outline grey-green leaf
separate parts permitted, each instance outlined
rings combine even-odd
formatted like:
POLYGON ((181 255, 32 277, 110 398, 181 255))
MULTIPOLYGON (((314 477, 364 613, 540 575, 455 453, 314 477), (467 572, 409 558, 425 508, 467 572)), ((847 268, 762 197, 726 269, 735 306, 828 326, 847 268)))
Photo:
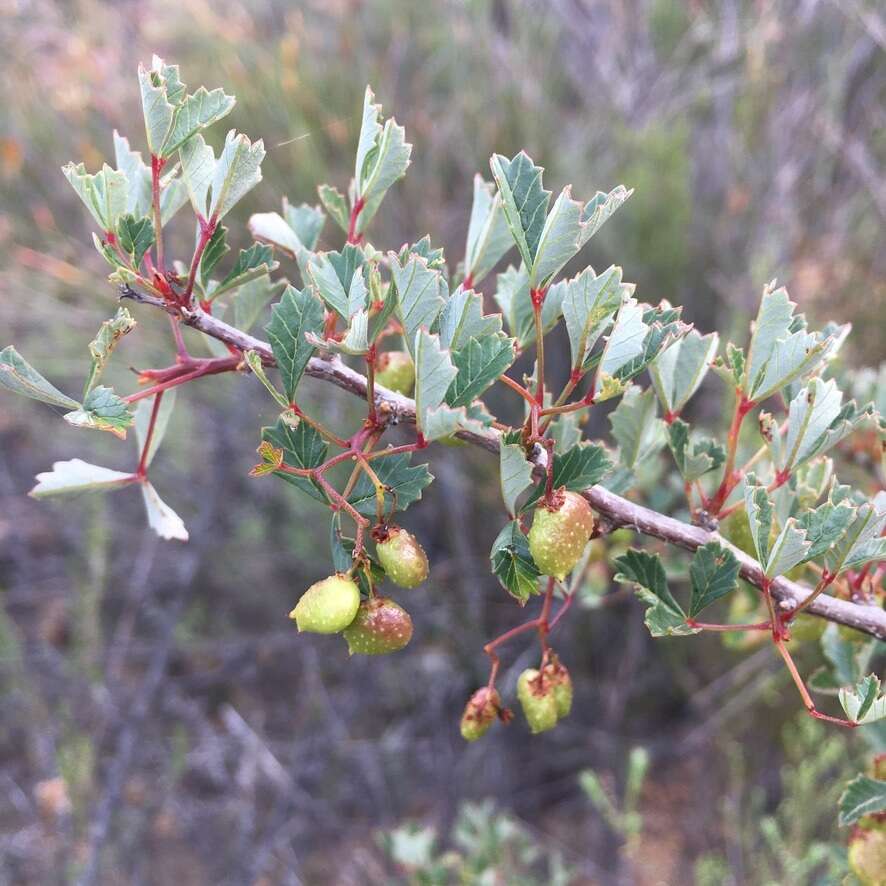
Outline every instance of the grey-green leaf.
POLYGON ((36 370, 10 345, 0 351, 0 385, 14 392, 51 405, 69 409, 77 409, 80 404, 57 389, 36 370))
POLYGON ((740 566, 733 552, 723 547, 717 542, 712 541, 697 549, 690 566, 690 578, 692 591, 689 612, 690 618, 694 618, 704 609, 736 589, 740 566))
POLYGON ((295 393, 305 368, 315 349, 306 337, 307 332, 319 336, 323 331, 324 314, 322 305, 309 289, 298 290, 288 285, 279 303, 273 306, 271 320, 266 328, 274 355, 279 367, 288 399, 293 402, 295 398, 295 393))

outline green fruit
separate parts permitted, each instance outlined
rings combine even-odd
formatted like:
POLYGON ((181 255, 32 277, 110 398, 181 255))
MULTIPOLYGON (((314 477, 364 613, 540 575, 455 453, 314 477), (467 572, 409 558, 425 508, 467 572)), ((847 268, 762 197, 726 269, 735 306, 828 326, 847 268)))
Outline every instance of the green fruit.
POLYGON ((302 596, 290 614, 290 618, 295 620, 299 631, 326 634, 340 633, 354 620, 360 605, 360 594, 357 584, 345 574, 337 574, 312 585, 302 596))
POLYGON ((389 351, 379 355, 376 361, 375 370, 375 378, 381 385, 401 394, 408 396, 412 391, 415 379, 415 370, 413 362, 408 353, 400 351, 389 351))
POLYGON ((415 588, 427 579, 429 572, 427 556, 416 538, 410 533, 398 527, 393 526, 388 528, 386 537, 377 543, 376 549, 379 561, 390 579, 396 584, 405 588, 415 588))
POLYGON ((594 527, 593 512, 585 499, 575 492, 559 490, 555 495, 554 510, 542 503, 536 507, 533 523, 528 534, 530 552, 536 565, 541 572, 561 580, 572 570, 580 558, 594 527))
POLYGON ((529 669, 523 671, 518 679, 517 694, 525 717, 532 733, 535 734, 552 729, 556 725, 558 718, 557 703, 552 689, 537 669, 529 669))
POLYGON ((496 690, 485 687, 476 691, 467 702, 460 724, 461 735, 466 741, 473 742, 482 737, 488 730, 498 715, 501 708, 500 696, 496 690))
POLYGON ((380 655, 398 651, 408 644, 414 631, 412 621, 407 611, 389 598, 372 597, 361 604, 353 621, 342 633, 348 644, 350 654, 380 655))
POLYGON ((573 686, 569 672, 559 661, 555 655, 544 668, 544 674, 548 684, 552 689, 556 705, 558 720, 569 715, 573 700, 573 686))
POLYGON ((886 832, 873 830, 856 829, 853 833, 849 846, 848 859, 851 870, 864 886, 884 886, 886 879, 886 832))

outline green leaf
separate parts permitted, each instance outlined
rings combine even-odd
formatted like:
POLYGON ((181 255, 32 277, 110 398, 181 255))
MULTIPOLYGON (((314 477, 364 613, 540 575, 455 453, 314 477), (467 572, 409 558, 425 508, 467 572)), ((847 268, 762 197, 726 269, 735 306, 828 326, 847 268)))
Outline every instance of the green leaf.
POLYGON ((288 198, 284 196, 282 203, 284 217, 287 223, 307 250, 310 251, 315 249, 319 240, 325 221, 326 216, 319 206, 312 206, 306 203, 295 205, 290 204, 288 198))
MULTIPOLYGON (((203 289, 208 289, 209 279, 213 271, 220 261, 230 250, 226 240, 227 228, 219 223, 215 228, 202 254, 199 269, 199 280, 203 289)), ((218 293, 218 286, 211 292, 214 299, 218 293)))
MULTIPOLYGON (((614 326, 603 349, 592 391, 594 399, 599 400, 603 394, 617 391, 607 385, 607 379, 612 378, 625 366, 644 353, 644 344, 649 328, 643 319, 645 310, 634 298, 626 298, 622 304, 616 317, 614 326)), ((617 392, 623 391, 623 386, 619 385, 617 392)))
POLYGON ((649 370, 653 386, 666 411, 678 415, 702 382, 718 349, 720 337, 715 333, 704 336, 692 329, 685 337, 675 342, 660 354, 650 363, 649 370))
POLYGON ((503 443, 500 447, 500 483, 502 495, 508 513, 512 516, 516 513, 515 504, 519 496, 531 485, 532 479, 533 466, 527 459, 522 445, 515 443, 503 443))
POLYGON ((291 416, 297 424, 298 418, 290 408, 288 400, 280 393, 267 376, 261 357, 255 350, 249 350, 244 353, 244 358, 251 371, 266 389, 278 405, 288 412, 287 417, 291 416))
POLYGON ((568 185, 559 195, 546 219, 541 233, 530 273, 530 286, 535 287, 544 287, 578 251, 581 243, 582 225, 581 221, 582 205, 571 198, 571 189, 568 185))
POLYGON ((453 365, 450 353, 441 347, 439 336, 428 333, 423 327, 417 332, 412 350, 416 373, 415 388, 416 418, 418 427, 428 441, 435 438, 429 437, 429 414, 443 404, 448 390, 459 370, 453 365))
MULTIPOLYGON (((187 96, 174 112, 171 124, 158 154, 163 157, 169 157, 186 141, 197 133, 207 128, 227 115, 233 108, 236 102, 233 96, 226 95, 220 87, 210 91, 201 86, 195 93, 187 96)), ((165 119, 165 108, 161 116, 165 119)))
POLYGON ((327 184, 321 184, 318 188, 318 195, 325 209, 342 230, 347 233, 349 228, 350 216, 346 201, 343 195, 334 187, 327 184))
POLYGON ((689 617, 694 618, 704 609, 736 589, 740 566, 733 552, 724 548, 717 541, 712 541, 697 549, 690 566, 690 577, 692 592, 689 610, 689 617))
POLYGON ((562 303, 562 308, 570 344, 573 369, 581 369, 585 364, 591 350, 621 304, 623 299, 622 280, 622 268, 611 266, 596 277, 591 267, 566 283, 567 288, 562 303))
POLYGON ((160 156, 162 147, 172 124, 176 106, 183 96, 185 90, 179 79, 177 66, 166 66, 160 58, 154 56, 151 69, 147 70, 139 64, 138 75, 149 151, 152 155, 160 156))
POLYGON ((806 559, 810 560, 820 556, 830 549, 837 540, 841 538, 856 514, 855 509, 843 502, 837 505, 827 502, 813 510, 806 510, 799 516, 798 523, 811 545, 806 555, 806 559))
POLYGON ((248 332, 258 320, 269 303, 283 292, 287 284, 282 280, 272 282, 269 276, 265 274, 247 282, 238 288, 232 299, 234 315, 234 324, 237 328, 248 332))
POLYGON ((0 385, 16 393, 51 405, 69 409, 78 409, 80 404, 57 389, 38 372, 10 345, 0 351, 0 385))
MULTIPOLYGON (((588 442, 583 442, 569 448, 565 453, 555 453, 553 468, 553 485, 555 489, 564 488, 568 490, 580 492, 597 483, 612 469, 612 463, 602 446, 588 442)), ((534 505, 544 494, 546 482, 540 481, 523 506, 524 511, 534 505)))
POLYGON ((180 150, 180 157, 182 169, 182 178, 194 211, 200 218, 207 219, 209 215, 208 199, 216 171, 217 162, 212 148, 204 142, 202 135, 196 135, 184 144, 180 150))
POLYGON ((628 189, 623 185, 618 185, 608 193, 598 191, 593 198, 586 203, 581 216, 582 226, 580 247, 584 245, 625 202, 634 193, 633 189, 628 189))
POLYGON ((334 310, 346 321, 356 312, 366 307, 366 289, 361 270, 366 262, 361 249, 349 244, 340 252, 317 253, 308 263, 308 272, 321 297, 328 307, 334 310), (356 299, 351 297, 356 294, 356 299))
POLYGON ((526 153, 522 151, 511 160, 495 153, 490 161, 491 171, 498 187, 506 220, 526 267, 532 269, 545 223, 551 193, 542 187, 543 168, 536 166, 526 153))
POLYGON ((502 321, 501 314, 483 315, 483 297, 473 291, 459 287, 446 301, 437 323, 437 328, 433 331, 439 331, 442 347, 455 351, 462 349, 471 338, 480 339, 501 332, 502 321))
POLYGON ((838 696, 841 705, 847 716, 851 721, 864 725, 878 721, 886 717, 886 696, 880 694, 880 679, 874 674, 869 674, 857 683, 854 687, 841 689, 838 696))
POLYGON ((653 637, 670 636, 682 636, 697 633, 699 629, 689 627, 686 623, 686 615, 669 590, 664 570, 658 554, 654 554, 632 549, 614 560, 618 572, 614 577, 615 581, 632 584, 641 600, 647 607, 645 622, 653 637))
POLYGON ((124 214, 117 220, 117 233, 118 241, 123 251, 129 255, 133 267, 138 268, 145 254, 154 244, 154 230, 151 220, 146 217, 136 219, 132 214, 124 214))
MULTIPOLYGON (((262 427, 261 439, 284 452, 284 461, 288 466, 305 469, 315 468, 322 464, 326 458, 328 447, 318 432, 305 422, 299 421, 294 425, 279 417, 274 427, 262 427)), ((311 497, 325 503, 326 497, 317 485, 308 479, 283 472, 275 472, 275 474, 311 497)))
POLYGON ((485 182, 480 174, 474 176, 473 191, 473 201, 467 236, 464 267, 466 278, 470 277, 474 286, 486 277, 514 243, 503 211, 500 197, 496 192, 494 184, 485 182))
POLYGON ((117 311, 114 317, 103 322, 96 336, 89 345, 89 349, 92 361, 90 371, 84 388, 84 397, 86 397, 103 372, 114 350, 121 339, 135 328, 136 322, 128 310, 121 307, 117 311))
POLYGON ((374 95, 368 86, 365 93, 363 120, 356 158, 355 175, 355 194, 357 200, 363 200, 364 206, 357 219, 356 232, 362 234, 375 214, 387 190, 404 175, 409 165, 412 145, 405 141, 405 129, 397 124, 393 118, 388 119, 382 126, 379 122, 382 107, 374 103, 374 95))
POLYGON ((148 523, 158 536, 166 540, 172 540, 187 541, 189 536, 186 527, 181 519, 159 496, 151 483, 145 481, 140 484, 148 519, 148 523))
POLYGON ((448 287, 443 276, 439 271, 430 269, 423 258, 412 256, 405 265, 401 265, 399 258, 395 253, 389 252, 390 269, 396 294, 396 312, 404 331, 404 339, 414 361, 418 363, 415 349, 419 330, 430 330, 442 309, 448 294, 448 287))
POLYGON ((809 558, 811 543, 807 538, 805 532, 795 518, 791 517, 786 522, 772 546, 769 558, 764 571, 767 577, 773 578, 786 573, 795 566, 809 558))
POLYGON ((161 210, 161 224, 166 225, 170 220, 189 200, 189 194, 186 186, 182 178, 177 177, 177 168, 170 176, 161 178, 160 206, 161 210))
MULTIPOLYGON (((310 333, 307 334, 308 341, 313 345, 324 350, 347 354, 354 356, 365 355, 369 350, 368 327, 368 312, 361 309, 351 316, 345 334, 339 339, 324 339, 322 336, 310 333)), ((355 271, 355 277, 359 273, 355 271)))
POLYGON ((703 437, 694 441, 690 450, 689 425, 680 419, 675 419, 668 427, 668 442, 678 468, 685 481, 692 483, 706 473, 719 467, 725 462, 726 454, 724 448, 711 439, 703 437))
POLYGON ((457 374, 451 383, 446 393, 446 402, 451 406, 455 407, 468 405, 485 391, 495 380, 511 366, 515 358, 514 341, 501 333, 480 338, 471 338, 464 347, 452 354, 452 360, 457 370, 457 374))
POLYGON ((278 263, 273 261, 272 250, 269 246, 258 243, 254 243, 250 248, 241 250, 233 268, 212 293, 213 300, 224 292, 238 287, 256 278, 270 273, 277 269, 278 263))
POLYGON ((667 437, 664 422, 657 417, 657 402, 654 391, 650 389, 644 391, 632 384, 625 392, 623 398, 616 409, 609 416, 612 434, 619 446, 619 460, 624 466, 633 469, 658 452, 664 445, 667 437))
POLYGON ((253 143, 244 135, 231 130, 227 135, 221 154, 215 166, 211 187, 210 218, 219 219, 228 213, 238 201, 262 179, 260 166, 266 152, 261 139, 253 143))
POLYGON ((758 561, 764 568, 769 559, 769 542, 774 512, 772 504, 764 486, 759 484, 755 475, 752 471, 746 475, 744 486, 744 497, 749 526, 758 561))
POLYGON ((64 419, 74 427, 107 431, 122 439, 126 438, 126 429, 133 424, 134 416, 131 407, 109 387, 100 385, 91 389, 85 398, 81 407, 64 415, 64 419))
POLYGON ((515 520, 507 524, 495 539, 490 554, 490 558, 492 570, 504 588, 523 605, 531 595, 538 593, 538 581, 540 574, 531 556, 527 539, 520 528, 519 522, 515 520))
POLYGON ((886 812, 886 780, 874 779, 863 774, 859 774, 847 784, 845 789, 839 800, 839 825, 847 826, 855 823, 865 816, 886 812))
MULTIPOLYGON (((498 288, 495 297, 507 320, 509 329, 523 348, 535 341, 536 334, 529 288, 529 279, 524 267, 518 270, 510 266, 504 273, 497 275, 498 288)), ((561 314, 562 303, 567 293, 566 283, 558 283, 549 289, 542 306, 541 319, 544 333, 549 332, 557 323, 561 314)))
POLYGON ((298 290, 288 285, 279 303, 272 307, 272 318, 266 329, 284 384, 284 389, 290 402, 294 401, 295 393, 305 368, 315 349, 306 337, 307 333, 322 334, 324 319, 323 306, 309 289, 298 290))
POLYGON ((136 481, 134 475, 113 470, 85 462, 79 459, 53 462, 51 471, 36 474, 37 484, 28 494, 36 499, 57 495, 71 495, 94 492, 108 492, 131 484, 136 481))
POLYGON ((129 199, 129 185, 125 174, 104 164, 101 170, 94 174, 87 173, 84 163, 69 163, 62 167, 62 172, 83 202, 103 232, 114 232, 120 216, 126 212, 129 199))
MULTIPOLYGON (((145 462, 146 467, 150 465, 165 436, 168 425, 176 401, 176 389, 169 389, 162 394, 145 462)), ((142 452, 146 441, 151 416, 156 397, 146 398, 138 402, 134 414, 134 427, 138 451, 142 452)))
POLYGON ((144 163, 140 152, 131 150, 128 139, 120 135, 115 129, 113 135, 115 155, 115 162, 117 169, 125 175, 127 180, 127 197, 126 212, 138 218, 150 215, 152 202, 152 180, 150 168, 144 163))
MULTIPOLYGON (((433 481, 434 477, 429 471, 426 464, 410 465, 411 453, 402 453, 373 460, 372 465, 379 480, 385 487, 385 503, 386 513, 393 511, 404 511, 412 504, 421 499, 423 489, 433 481)), ((374 485, 362 471, 348 500, 351 505, 364 516, 375 517, 377 500, 374 485)))
POLYGON ((416 256, 424 259, 430 269, 444 271, 446 267, 446 262, 443 248, 436 248, 431 245, 430 235, 426 235, 419 240, 411 244, 404 244, 398 255, 401 265, 405 264, 412 255, 416 256))
MULTIPOLYGON (((849 569, 857 569, 867 563, 886 558, 886 539, 880 537, 886 527, 886 491, 881 490, 875 497, 872 503, 866 503, 858 507, 853 520, 842 537, 836 540, 826 559, 828 570, 833 574, 838 575, 849 569)), ((836 499, 832 493, 832 501, 836 499)))

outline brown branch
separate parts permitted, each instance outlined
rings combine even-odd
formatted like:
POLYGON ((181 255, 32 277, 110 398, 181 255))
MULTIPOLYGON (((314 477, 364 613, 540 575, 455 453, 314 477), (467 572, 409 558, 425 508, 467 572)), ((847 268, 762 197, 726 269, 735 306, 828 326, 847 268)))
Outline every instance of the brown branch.
MULTIPOLYGON (((757 587, 762 587, 763 576, 760 564, 716 533, 688 524, 632 502, 596 484, 584 493, 589 502, 612 528, 626 527, 691 551, 713 540, 731 548, 739 561, 742 577, 757 587)), ((199 309, 191 310, 171 306, 157 298, 123 286, 121 296, 180 315, 183 323, 241 350, 255 350, 267 366, 276 364, 269 344, 231 326, 199 309)), ((830 621, 848 626, 881 639, 886 639, 886 612, 878 606, 849 602, 824 594, 810 604, 806 611, 830 621)), ((362 398, 366 397, 367 379, 335 358, 327 359, 312 357, 306 369, 307 375, 327 381, 362 398)), ((415 401, 375 384, 375 405, 382 417, 408 423, 415 423, 415 401)), ((789 611, 803 602, 813 591, 808 587, 782 577, 772 582, 771 593, 781 609, 789 611)), ((490 430, 482 433, 460 431, 456 434, 461 439, 495 453, 499 451, 499 433, 490 430)))

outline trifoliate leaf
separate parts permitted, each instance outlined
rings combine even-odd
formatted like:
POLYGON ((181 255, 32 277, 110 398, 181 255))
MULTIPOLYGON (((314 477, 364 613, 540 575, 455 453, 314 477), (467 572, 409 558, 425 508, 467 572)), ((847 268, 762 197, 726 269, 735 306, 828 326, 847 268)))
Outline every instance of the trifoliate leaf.
POLYGON ((62 168, 62 172, 83 202, 104 233, 115 232, 118 219, 126 212, 129 199, 129 187, 126 175, 122 172, 112 169, 106 164, 95 174, 88 174, 84 164, 69 163, 62 168))
POLYGON ((515 503, 519 496, 531 485, 533 465, 528 461, 523 447, 517 443, 503 443, 500 447, 500 482, 502 497, 509 515, 513 516, 515 512, 515 503))
POLYGON ((215 165, 211 186, 210 217, 220 220, 250 190, 262 179, 260 166, 266 152, 261 139, 253 143, 244 135, 232 130, 227 133, 224 147, 215 165))
POLYGON ((437 323, 437 328, 433 331, 439 331, 443 347, 455 351, 464 347, 471 338, 480 339, 501 332, 502 326, 501 314, 484 315, 482 297, 474 291, 458 287, 446 301, 437 323))
MULTIPOLYGON (((371 462, 374 471, 379 480, 385 487, 385 505, 386 513, 405 510, 412 504, 420 500, 423 491, 434 479, 426 464, 410 465, 411 453, 402 453, 375 459, 371 462)), ((375 517, 377 501, 375 487, 366 474, 361 473, 348 500, 351 505, 363 515, 375 517)))
POLYGON ((650 363, 649 370, 653 386, 666 411, 678 415, 698 388, 707 372, 719 346, 719 336, 715 333, 704 336, 692 329, 685 337, 675 342, 660 354, 650 363))
POLYGON ((583 246, 627 200, 634 193, 633 189, 628 189, 623 185, 618 185, 608 193, 598 191, 593 198, 586 203, 583 209, 581 217, 582 227, 579 247, 583 246))
POLYGON ((626 467, 633 469, 658 452, 665 444, 667 437, 664 422, 657 417, 657 403, 654 391, 650 389, 644 391, 632 384, 625 392, 622 400, 609 417, 613 437, 619 445, 619 461, 626 467))
POLYGON ((680 419, 675 419, 668 427, 668 442, 678 468, 685 481, 692 483, 706 473, 719 467, 724 463, 726 456, 725 449, 712 439, 703 437, 690 443, 689 425, 680 419))
POLYGON ((501 375, 511 366, 515 359, 514 340, 509 338, 502 333, 481 337, 480 339, 471 337, 461 349, 452 353, 452 360, 457 370, 457 374, 451 383, 446 394, 446 403, 453 407, 466 406, 478 397, 501 375))
MULTIPOLYGON (((262 428, 262 440, 270 443, 273 447, 283 450, 285 464, 294 468, 312 469, 322 464, 326 457, 328 447, 318 432, 304 421, 299 421, 294 425, 279 418, 274 426, 262 428)), ((279 471, 277 475, 311 497, 325 503, 327 499, 318 486, 309 479, 279 471)))
MULTIPOLYGON (((150 440, 150 444, 145 459, 145 467, 149 466, 164 438, 175 403, 176 395, 176 389, 170 389, 162 394, 150 440)), ((134 415, 134 427, 138 451, 141 453, 147 440, 147 436, 154 405, 157 397, 143 399, 137 403, 134 415)))
POLYGON ((530 273, 530 285, 534 287, 544 287, 577 252, 581 245, 582 225, 581 221, 582 205, 571 198, 571 188, 567 186, 559 195, 546 219, 541 233, 530 273))
POLYGON ((490 558, 492 570, 504 588, 523 605, 531 595, 538 593, 538 581, 540 574, 530 554, 528 540, 520 528, 519 522, 515 520, 507 524, 495 539, 490 554, 490 558))
POLYGON ((592 268, 588 268, 580 274, 566 283, 566 292, 562 302, 562 309, 569 338, 573 369, 582 369, 592 348, 620 306, 623 298, 622 282, 622 268, 611 266, 596 277, 592 268))
POLYGON ((466 277, 475 285, 488 275, 505 253, 511 248, 514 243, 502 208, 501 199, 497 193, 493 184, 485 182, 480 174, 474 176, 473 191, 473 201, 467 236, 464 267, 466 277))
POLYGON ((69 409, 78 409, 80 404, 57 389, 36 370, 10 345, 0 351, 0 385, 16 393, 51 405, 69 409))
POLYGON ((646 552, 631 549, 614 561, 618 572, 614 577, 615 581, 632 584, 641 600, 647 607, 645 622, 653 637, 670 636, 682 636, 697 633, 699 629, 686 625, 686 614, 668 589, 665 573, 658 554, 650 554, 646 552))
POLYGON ((551 194, 542 187, 543 169, 535 165, 526 153, 522 151, 511 160, 495 153, 490 161, 490 167, 501 197, 505 218, 527 269, 533 266, 544 226, 551 194))
POLYGON ((325 304, 347 321, 352 314, 365 307, 365 283, 361 273, 358 278, 357 272, 365 265, 365 259, 361 250, 352 245, 346 245, 341 252, 317 253, 308 263, 308 273, 325 304), (356 284, 360 288, 361 297, 357 300, 358 304, 352 304, 351 292, 356 284))
POLYGON ((179 79, 177 66, 167 66, 155 56, 150 71, 139 65, 138 74, 149 153, 159 157, 168 132, 171 128, 176 106, 184 94, 184 88, 179 79))
POLYGON ((288 285, 279 303, 272 307, 272 318, 266 329, 273 352, 282 376, 285 391, 290 403, 294 401, 295 393, 305 368, 315 349, 306 337, 307 332, 318 336, 323 332, 324 314, 322 305, 309 289, 298 290, 288 285))
POLYGON ((856 513, 855 509, 843 502, 837 505, 827 502, 813 510, 805 510, 798 519, 799 526, 805 534, 811 545, 805 559, 810 560, 820 556, 830 549, 835 542, 842 537, 856 513))
MULTIPOLYGON (((881 490, 875 497, 873 502, 860 505, 857 509, 853 520, 842 537, 837 540, 825 559, 829 573, 837 575, 850 569, 858 569, 867 563, 886 558, 886 538, 881 537, 886 525, 886 491, 881 490)), ((837 498, 832 492, 831 500, 837 502, 837 498)))
POLYGON ((450 353, 441 347, 439 336, 430 334, 423 328, 418 329, 412 350, 416 376, 415 384, 416 421, 420 431, 430 440, 427 434, 429 413, 438 409, 444 401, 449 387, 459 371, 453 364, 450 353))
POLYGON ((396 295, 396 313, 403 327, 404 339, 413 359, 417 363, 417 356, 414 349, 418 338, 417 334, 421 329, 430 330, 433 326, 445 303, 449 291, 444 277, 439 271, 430 269, 424 259, 412 256, 405 265, 401 265, 399 257, 391 251, 388 255, 390 262, 390 268, 396 295))
POLYGON ((690 577, 692 592, 689 610, 689 618, 694 618, 704 609, 736 589, 740 566, 733 552, 723 547, 717 542, 712 541, 697 549, 690 566, 690 577))
POLYGON ((108 492, 131 484, 136 481, 134 475, 87 463, 79 459, 54 462, 51 471, 36 474, 37 484, 28 494, 36 499, 56 495, 71 495, 94 492, 108 492))
POLYGON ((103 322, 96 336, 88 346, 92 361, 90 370, 84 389, 85 398, 101 375, 119 341, 137 325, 135 320, 127 309, 120 307, 113 318, 103 322))
POLYGON ((871 778, 863 774, 859 774, 847 784, 845 789, 839 800, 839 824, 844 827, 856 823, 863 817, 886 812, 886 780, 871 778))
POLYGON ((214 299, 224 292, 238 287, 254 279, 272 272, 277 269, 278 263, 273 260, 271 247, 256 243, 247 249, 241 250, 233 268, 213 291, 212 298, 214 299))
MULTIPOLYGON (((562 487, 572 491, 580 492, 597 483, 611 470, 612 464, 605 450, 602 446, 588 442, 583 442, 573 446, 563 453, 555 453, 553 467, 553 488, 558 489, 562 487)), ((545 482, 541 481, 532 492, 523 506, 524 511, 541 499, 545 491, 545 482)))
MULTIPOLYGON (((497 275, 498 288, 495 297, 506 318, 509 330, 518 340, 522 348, 535 341, 536 335, 532 305, 530 295, 528 276, 524 268, 516 269, 510 266, 504 273, 497 275)), ((562 303, 567 293, 566 283, 559 283, 550 287, 542 305, 541 318, 543 332, 547 333, 556 325, 562 312, 562 303)))
POLYGON ((857 683, 854 687, 841 689, 838 696, 840 703, 848 718, 853 722, 864 725, 875 722, 886 717, 886 696, 880 694, 880 680, 875 674, 869 674, 857 683))
POLYGON ((126 429, 133 424, 133 409, 109 387, 100 385, 91 389, 85 398, 81 407, 64 415, 64 419, 74 427, 107 431, 122 439, 126 438, 126 429))
POLYGON ((172 540, 187 541, 189 536, 186 528, 180 517, 161 499, 151 483, 145 481, 140 484, 148 519, 149 526, 156 532, 158 536, 166 540, 172 540))

